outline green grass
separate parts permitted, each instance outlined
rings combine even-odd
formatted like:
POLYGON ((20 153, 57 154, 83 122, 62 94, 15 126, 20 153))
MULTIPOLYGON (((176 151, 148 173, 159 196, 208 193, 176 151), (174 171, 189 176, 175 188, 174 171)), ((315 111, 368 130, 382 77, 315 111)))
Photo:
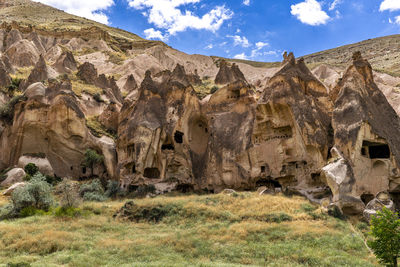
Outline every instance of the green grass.
POLYGON ((360 236, 354 233, 349 223, 329 217, 314 219, 308 212, 322 213, 320 209, 311 206, 301 197, 288 198, 281 196, 260 196, 250 193, 240 193, 235 196, 225 195, 181 196, 134 200, 137 210, 162 208, 167 214, 159 221, 147 220, 145 216, 138 222, 113 218, 113 214, 123 205, 124 201, 117 201, 101 203, 85 203, 81 210, 93 210, 88 215, 75 217, 59 217, 52 215, 38 215, 22 219, 0 222, 0 263, 26 262, 36 266, 220 266, 376 266, 376 262, 365 247, 360 236), (291 219, 274 222, 261 219, 272 215, 291 219))

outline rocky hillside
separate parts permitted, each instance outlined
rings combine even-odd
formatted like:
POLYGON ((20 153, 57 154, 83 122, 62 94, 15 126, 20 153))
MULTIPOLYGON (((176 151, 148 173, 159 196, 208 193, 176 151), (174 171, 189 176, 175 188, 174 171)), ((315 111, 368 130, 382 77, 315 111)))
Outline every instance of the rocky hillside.
POLYGON ((371 39, 357 43, 344 46, 308 55, 304 57, 306 63, 313 67, 322 64, 328 64, 336 67, 345 68, 349 60, 354 52, 358 51, 362 52, 363 56, 370 62, 375 71, 384 72, 391 75, 400 76, 400 65, 399 61, 400 57, 400 50, 398 45, 400 41, 400 35, 392 35, 379 38, 371 39))
MULTIPOLYGON (((134 191, 144 185, 154 186, 159 194, 173 190, 219 192, 227 188, 250 191, 263 186, 271 193, 299 194, 330 209, 337 209, 348 215, 370 214, 377 208, 368 204, 384 190, 396 201, 400 201, 400 120, 393 107, 397 107, 399 78, 376 72, 360 52, 354 52, 352 58, 337 65, 328 60, 310 71, 307 58, 296 59, 294 55, 285 53, 283 63, 262 65, 246 62, 228 62, 224 59, 199 55, 188 55, 160 43, 144 40, 132 34, 67 14, 58 10, 28 1, 2 0, 0 14, 5 19, 0 27, 0 169, 4 170, 0 184, 5 187, 21 181, 25 164, 34 161, 42 172, 60 177, 115 179, 125 191, 134 191), (97 152, 104 159, 88 166, 82 164, 88 150, 97 152), (30 16, 34 12, 42 15, 30 16)), ((366 53, 368 57, 376 50, 371 49, 366 53)), ((389 201, 388 206, 394 207, 394 203, 389 201)))

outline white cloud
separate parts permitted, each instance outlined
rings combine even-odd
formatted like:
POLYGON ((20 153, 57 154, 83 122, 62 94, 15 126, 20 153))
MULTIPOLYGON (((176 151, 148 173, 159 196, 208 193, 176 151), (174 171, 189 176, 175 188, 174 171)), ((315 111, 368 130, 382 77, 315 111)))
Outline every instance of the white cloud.
POLYGON ((265 42, 257 42, 256 45, 257 49, 259 50, 267 46, 269 46, 269 44, 265 42))
POLYGON ((144 31, 145 37, 147 39, 159 39, 163 41, 167 41, 168 40, 168 36, 166 35, 164 36, 161 31, 156 30, 153 28, 149 28, 144 31))
POLYGON ((213 44, 210 44, 206 46, 205 49, 212 49, 214 47, 213 44))
POLYGON ((259 51, 261 50, 265 47, 269 46, 269 44, 265 42, 260 42, 262 41, 255 43, 256 48, 252 50, 250 58, 255 58, 259 56, 263 56, 261 55, 265 54, 259 51))
POLYGON ((247 60, 248 59, 246 55, 243 53, 239 54, 238 54, 234 56, 234 59, 238 59, 247 60))
POLYGON ((329 9, 331 11, 335 9, 338 5, 342 3, 343 0, 334 0, 330 6, 329 9))
POLYGON ((381 3, 380 7, 380 11, 387 11, 385 10, 393 11, 400 10, 400 1, 398 0, 385 0, 381 3))
POLYGON ((103 12, 114 5, 114 0, 34 0, 40 2, 65 11, 65 12, 90 19, 105 24, 109 24, 108 16, 103 12))
POLYGON ((167 30, 169 34, 173 35, 178 32, 182 32, 188 29, 207 30, 214 32, 218 30, 226 20, 232 18, 233 12, 223 6, 217 6, 207 13, 200 17, 188 10, 183 11, 179 8, 185 5, 198 3, 203 0, 128 0, 129 6, 139 10, 145 10, 148 22, 154 24, 156 27, 167 30))
POLYGON ((249 6, 250 6, 250 0, 244 0, 243 3, 244 5, 249 6))
POLYGON ((250 47, 251 45, 247 38, 244 36, 242 37, 238 35, 231 36, 233 35, 228 35, 227 37, 233 38, 234 42, 234 46, 241 46, 245 48, 250 47))
POLYGON ((327 22, 330 18, 325 11, 322 10, 321 5, 320 3, 315 0, 304 0, 306 1, 291 6, 291 13, 292 15, 297 17, 302 23, 310 25, 315 26, 323 24, 326 24, 327 22))

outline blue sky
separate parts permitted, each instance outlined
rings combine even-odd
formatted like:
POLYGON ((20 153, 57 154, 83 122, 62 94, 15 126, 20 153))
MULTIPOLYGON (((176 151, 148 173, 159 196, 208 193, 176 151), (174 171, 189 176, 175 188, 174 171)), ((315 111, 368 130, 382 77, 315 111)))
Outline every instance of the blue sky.
POLYGON ((235 0, 231 1, 215 0, 37 0, 71 13, 127 30, 149 39, 162 40, 169 45, 186 53, 195 54, 213 55, 232 58, 240 58, 259 61, 280 61, 282 51, 293 51, 296 56, 300 56, 343 45, 381 36, 400 33, 400 0, 235 0))

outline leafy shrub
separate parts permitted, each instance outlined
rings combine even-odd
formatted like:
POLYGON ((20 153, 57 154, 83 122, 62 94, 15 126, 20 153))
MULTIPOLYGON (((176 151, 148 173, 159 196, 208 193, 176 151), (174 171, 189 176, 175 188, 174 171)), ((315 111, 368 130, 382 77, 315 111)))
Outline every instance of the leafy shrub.
POLYGON ((11 203, 0 208, 0 221, 2 220, 14 218, 18 216, 18 213, 15 212, 14 207, 11 203))
POLYGON ((79 195, 86 201, 96 201, 101 202, 106 200, 106 198, 104 194, 104 190, 99 179, 96 179, 91 182, 86 184, 82 185, 79 190, 79 195))
POLYGON ((377 216, 373 216, 371 222, 371 230, 370 235, 374 238, 368 242, 368 244, 374 252, 379 261, 383 264, 387 266, 397 266, 397 259, 400 255, 400 221, 398 213, 393 212, 385 207, 384 207, 382 211, 377 211, 377 216))
POLYGON ((105 195, 94 192, 87 192, 83 197, 85 201, 102 202, 106 200, 108 198, 105 195))
POLYGON ((0 172, 0 183, 4 181, 7 177, 7 173, 13 168, 7 168, 0 172))
POLYGON ((46 181, 46 177, 40 173, 36 173, 32 178, 29 183, 22 187, 16 189, 12 194, 11 201, 12 199, 13 208, 15 212, 19 213, 25 208, 33 207, 33 208, 47 211, 53 203, 53 198, 51 194, 51 187, 46 181))
POLYGON ((25 171, 28 175, 33 176, 39 171, 39 168, 33 163, 28 163, 24 168, 25 171))
POLYGON ((55 185, 62 181, 62 178, 59 177, 55 175, 55 176, 46 175, 46 182, 52 185, 55 185))
POLYGON ((109 198, 114 198, 121 194, 121 191, 119 183, 116 181, 109 180, 107 185, 107 189, 105 193, 105 196, 109 198))

